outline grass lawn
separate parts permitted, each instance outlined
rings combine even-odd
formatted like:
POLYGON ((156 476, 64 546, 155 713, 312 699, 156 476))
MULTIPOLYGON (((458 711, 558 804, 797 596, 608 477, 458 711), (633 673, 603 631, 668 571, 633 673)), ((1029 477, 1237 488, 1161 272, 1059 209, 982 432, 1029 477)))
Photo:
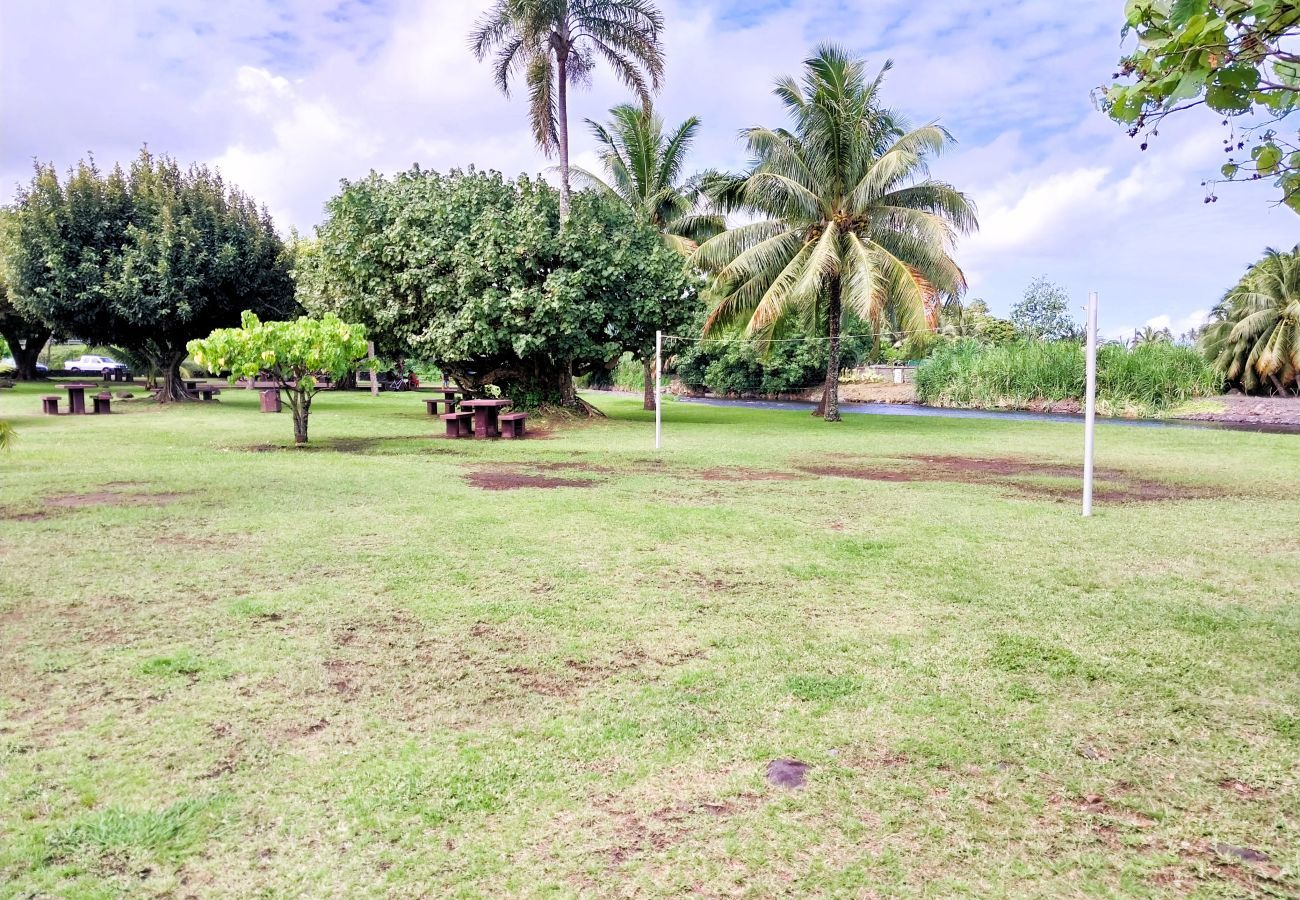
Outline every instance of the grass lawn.
POLYGON ((1091 521, 1077 515, 1078 426, 852 415, 833 427, 804 414, 669 404, 662 453, 636 400, 601 400, 611 418, 518 443, 442 440, 416 396, 322 395, 307 452, 288 450, 290 419, 256 412, 256 394, 227 390, 220 403, 171 408, 126 404, 111 417, 39 417, 37 387, 0 392, 0 415, 15 420, 19 441, 0 461, 0 895, 669 895, 1286 895, 1300 893, 1300 443, 1294 436, 1108 426, 1098 430, 1099 510, 1091 521), (808 764, 804 787, 769 784, 768 764, 784 758, 808 764))

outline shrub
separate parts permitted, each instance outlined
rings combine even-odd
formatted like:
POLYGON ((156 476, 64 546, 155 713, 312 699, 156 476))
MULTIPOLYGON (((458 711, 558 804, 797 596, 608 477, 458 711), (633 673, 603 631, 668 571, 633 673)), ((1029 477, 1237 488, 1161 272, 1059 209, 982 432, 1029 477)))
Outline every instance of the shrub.
MULTIPOLYGON (((1048 342, 1028 341, 996 346, 981 345, 973 341, 962 341, 940 349, 919 368, 916 378, 917 392, 922 402, 940 406, 967 407, 1024 408, 1040 402, 1083 401, 1085 389, 1085 350, 1073 341, 1048 342)), ((1186 400, 1218 393, 1222 382, 1195 349, 1156 342, 1129 349, 1120 345, 1107 345, 1098 349, 1098 403, 1105 412, 1158 413, 1186 400)))

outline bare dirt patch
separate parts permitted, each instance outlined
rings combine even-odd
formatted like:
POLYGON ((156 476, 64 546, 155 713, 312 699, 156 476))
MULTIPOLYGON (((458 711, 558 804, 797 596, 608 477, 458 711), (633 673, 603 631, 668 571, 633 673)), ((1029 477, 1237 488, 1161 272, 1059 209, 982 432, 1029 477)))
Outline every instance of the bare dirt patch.
POLYGON ((528 488, 554 489, 559 488, 589 488, 598 486, 601 482, 595 479, 584 479, 559 477, 523 472, 517 469, 500 468, 496 469, 477 469, 466 474, 466 479, 469 484, 483 490, 514 490, 528 488))
MULTIPOLYGON (((974 457, 913 455, 890 463, 873 465, 827 464, 797 466, 798 470, 815 475, 887 482, 933 482, 993 485, 1023 496, 1062 501, 1074 499, 1082 488, 1078 466, 1043 462, 1017 457, 974 457), (1070 484, 1052 483, 1043 479, 1070 479, 1070 484)), ((1223 495, 1220 490, 1206 486, 1178 485, 1147 478, 1113 468, 1100 468, 1095 471, 1097 481, 1093 495, 1100 501, 1120 503, 1153 502, 1211 498, 1223 495)))
POLYGON ((189 495, 185 492, 127 493, 112 491, 58 494, 44 497, 37 501, 38 509, 0 508, 0 519, 12 521, 37 521, 47 519, 60 512, 74 509, 109 506, 164 506, 178 501, 189 495))
POLYGON ((738 482, 761 481, 786 481, 801 480, 804 476, 799 473, 775 470, 768 470, 739 467, 720 467, 694 471, 692 476, 711 481, 734 481, 738 482))

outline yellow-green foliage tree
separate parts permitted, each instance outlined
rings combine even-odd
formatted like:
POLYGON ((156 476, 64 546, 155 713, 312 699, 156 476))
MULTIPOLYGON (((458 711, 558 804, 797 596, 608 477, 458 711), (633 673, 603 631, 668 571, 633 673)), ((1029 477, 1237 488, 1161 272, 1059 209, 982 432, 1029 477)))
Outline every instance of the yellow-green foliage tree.
POLYGON ((295 443, 301 445, 308 443, 308 422, 312 401, 324 381, 336 381, 358 366, 368 351, 364 326, 345 323, 329 312, 317 320, 303 316, 293 321, 261 322, 253 312, 244 311, 240 328, 215 329, 207 338, 190 341, 186 347, 197 363, 217 372, 228 372, 232 383, 241 378, 255 380, 260 376, 272 381, 287 395, 293 415, 295 443))

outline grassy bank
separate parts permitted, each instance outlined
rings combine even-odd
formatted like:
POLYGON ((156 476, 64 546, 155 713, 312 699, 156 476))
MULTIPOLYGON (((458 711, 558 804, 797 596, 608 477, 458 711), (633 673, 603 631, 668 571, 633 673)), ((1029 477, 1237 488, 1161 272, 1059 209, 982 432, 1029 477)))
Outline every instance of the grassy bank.
MULTIPOLYGON (((1082 403, 1085 391, 1085 362, 1083 348, 1074 342, 1019 342, 994 346, 965 341, 938 350, 918 370, 916 381, 920 401, 932 405, 968 408, 1019 409, 1082 403)), ((1133 349, 1109 344, 1098 349, 1098 407, 1104 415, 1156 416, 1182 403, 1218 393, 1222 382, 1195 348, 1150 342, 1133 349)))
POLYGON ((599 401, 612 417, 512 444, 443 441, 415 395, 322 394, 312 421, 313 449, 291 452, 288 417, 256 413, 256 395, 228 390, 218 405, 127 406, 110 417, 40 417, 37 387, 0 392, 0 418, 14 419, 19 439, 0 471, 0 896, 545 894, 1148 895, 1300 891, 1300 733, 1299 450, 1292 436, 1101 427, 1098 516, 1082 521, 1076 507, 1080 429, 1073 425, 856 416, 832 426, 803 414, 668 403, 662 453, 637 398, 599 401), (809 764, 804 788, 775 787, 764 776, 777 758, 809 764))

